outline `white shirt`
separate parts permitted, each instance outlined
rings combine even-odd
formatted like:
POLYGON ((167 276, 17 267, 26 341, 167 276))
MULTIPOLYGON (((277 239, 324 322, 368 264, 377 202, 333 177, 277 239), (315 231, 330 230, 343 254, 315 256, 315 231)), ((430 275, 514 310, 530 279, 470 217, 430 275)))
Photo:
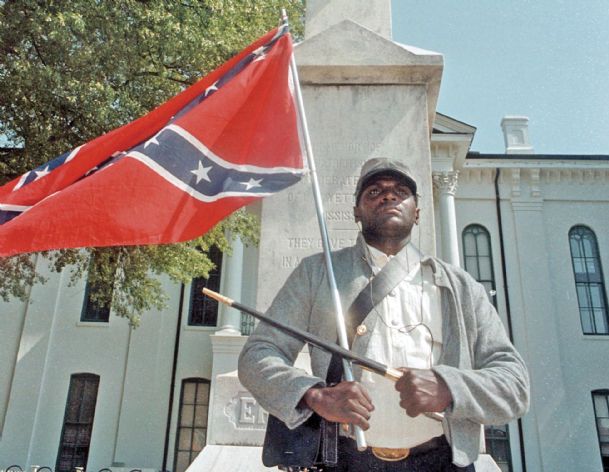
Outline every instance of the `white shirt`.
MULTIPOLYGON (((422 256, 419 250, 409 244, 401 251, 407 251, 408 275, 393 291, 371 310, 364 322, 371 330, 369 342, 365 347, 358 336, 354 338, 353 351, 392 367, 407 367, 428 369, 437 362, 442 350, 442 315, 439 289, 434 283, 431 268, 425 267, 422 275, 420 261, 422 256)), ((395 389, 395 382, 373 373, 357 369, 358 379, 370 394, 375 409, 371 415, 369 431, 364 432, 369 446, 396 448, 413 447, 443 433, 442 424, 423 415, 411 419, 399 405, 399 394, 395 389)), ((378 273, 391 257, 368 245, 368 261, 374 273, 378 273)))

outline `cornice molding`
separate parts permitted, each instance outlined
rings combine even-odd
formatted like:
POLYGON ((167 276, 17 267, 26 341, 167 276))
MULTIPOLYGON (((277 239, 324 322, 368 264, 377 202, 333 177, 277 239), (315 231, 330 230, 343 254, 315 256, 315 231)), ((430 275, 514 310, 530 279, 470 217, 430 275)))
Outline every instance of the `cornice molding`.
MULTIPOLYGON (((522 175, 531 176, 531 181, 537 185, 548 184, 560 184, 564 183, 606 185, 609 181, 609 169, 582 167, 567 168, 563 167, 557 168, 550 168, 527 166, 507 166, 501 168, 500 183, 507 183, 506 176, 510 176, 509 180, 513 180, 512 176, 515 172, 522 175)), ((468 165, 460 171, 460 178, 462 182, 487 183, 495 178, 496 166, 472 166, 468 165)))
POLYGON ((609 183, 609 169, 597 169, 576 168, 572 169, 540 169, 540 181, 543 183, 564 183, 587 184, 605 184, 609 183))
POLYGON ((527 159, 515 159, 513 155, 505 155, 510 157, 503 159, 499 158, 489 159, 479 158, 473 159, 469 158, 466 162, 464 168, 529 168, 552 169, 574 169, 597 170, 605 170, 609 171, 609 160, 591 159, 574 160, 548 159, 537 159, 527 156, 527 159))
POLYGON ((465 168, 460 171, 460 181, 465 184, 467 183, 480 184, 493 184, 496 172, 494 168, 465 168))

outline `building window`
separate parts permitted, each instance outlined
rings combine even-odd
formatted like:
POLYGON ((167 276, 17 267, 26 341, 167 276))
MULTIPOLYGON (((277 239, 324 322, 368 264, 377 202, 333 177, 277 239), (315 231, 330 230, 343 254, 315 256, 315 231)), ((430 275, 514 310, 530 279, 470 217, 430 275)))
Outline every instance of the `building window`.
POLYGON ((192 326, 210 326, 215 327, 217 323, 218 313, 218 302, 202 294, 202 289, 207 288, 214 291, 219 291, 220 285, 222 257, 222 252, 214 246, 209 251, 208 256, 215 266, 209 273, 209 278, 200 277, 193 279, 191 285, 190 306, 188 324, 192 326))
POLYGON ((176 446, 175 451, 173 472, 184 472, 204 447, 206 442, 210 384, 208 380, 197 378, 193 379, 184 379, 182 383, 182 388, 180 400, 180 406, 176 439, 176 446))
POLYGON ((508 425, 503 425, 501 426, 485 426, 485 438, 486 452, 491 455, 501 470, 503 472, 512 472, 508 425))
POLYGON ((584 226, 574 226, 569 233, 570 249, 582 327, 584 334, 609 334, 609 325, 607 309, 607 302, 602 269, 596 237, 592 230, 584 226))
POLYGON ((602 463, 604 472, 609 472, 609 390, 598 390, 592 392, 594 409, 601 456, 602 463))
POLYGON ((256 321, 253 316, 242 312, 241 315, 241 335, 251 335, 256 325, 256 321))
POLYGON ((476 280, 484 286, 491 302, 496 306, 496 289, 492 259, 491 244, 489 232, 482 225, 472 224, 465 228, 462 235, 465 270, 476 280))
POLYGON ((96 298, 95 294, 100 292, 100 284, 91 284, 87 282, 85 293, 85 300, 81 316, 81 321, 92 322, 109 322, 110 307, 110 303, 102 301, 96 298))
MULTIPOLYGON (((496 306, 496 286, 494 276, 492 257, 490 234, 482 225, 472 224, 465 228, 462 235, 465 270, 476 280, 484 286, 491 302, 496 306)), ((499 426, 485 426, 485 435, 486 449, 503 472, 511 472, 512 468, 508 428, 508 424, 499 426)))
POLYGON ((55 471, 60 472, 70 472, 76 467, 86 468, 90 444, 100 376, 92 374, 75 374, 71 376, 59 448, 55 471))
POLYGON ((112 297, 114 288, 114 282, 117 264, 112 263, 108 266, 103 267, 98 267, 95 263, 94 257, 92 257, 89 268, 83 307, 81 314, 81 321, 90 322, 108 322, 111 306, 112 297))

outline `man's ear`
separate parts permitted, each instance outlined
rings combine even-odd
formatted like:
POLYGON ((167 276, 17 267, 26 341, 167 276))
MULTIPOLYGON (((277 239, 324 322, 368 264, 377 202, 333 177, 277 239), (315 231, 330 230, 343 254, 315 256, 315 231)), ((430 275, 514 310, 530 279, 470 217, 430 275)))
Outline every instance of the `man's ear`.
POLYGON ((357 223, 360 221, 360 217, 359 210, 357 206, 354 206, 353 209, 353 213, 355 222, 357 223))
POLYGON ((420 208, 416 208, 415 219, 415 224, 417 225, 419 224, 420 212, 420 208))

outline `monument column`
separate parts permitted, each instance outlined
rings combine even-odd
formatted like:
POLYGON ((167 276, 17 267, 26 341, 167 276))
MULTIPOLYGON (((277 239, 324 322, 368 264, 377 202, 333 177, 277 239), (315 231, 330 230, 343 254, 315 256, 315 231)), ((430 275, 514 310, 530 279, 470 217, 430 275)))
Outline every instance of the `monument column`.
MULTIPOLYGON (((391 42, 390 0, 309 0, 307 4, 306 39, 294 48, 331 244, 334 249, 354 245, 358 231, 353 218, 354 192, 361 164, 368 158, 385 156, 401 160, 412 168, 422 194, 426 196, 421 203, 427 215, 433 215, 430 140, 443 66, 443 55, 391 42)), ((321 240, 309 179, 303 179, 299 184, 260 202, 261 230, 256 269, 258 281, 256 299, 251 303, 260 310, 265 310, 287 277, 304 256, 321 251, 321 240)), ((231 464, 223 470, 236 470, 235 460, 248 449, 236 446, 261 445, 264 435, 265 414, 238 381, 236 370, 237 357, 246 337, 220 330, 212 339, 213 358, 208 443, 198 460, 202 470, 212 470, 211 463, 220 471, 220 455, 227 454, 231 464)), ((435 234, 433 218, 428 216, 417 228, 425 253, 435 253, 435 234)), ((241 292, 237 282, 240 272, 227 259, 224 292, 229 295, 241 292)), ((222 312, 221 323, 231 331, 237 322, 229 313, 222 312)), ((256 458, 249 462, 248 470, 254 470, 259 461, 259 451, 255 451, 256 458)), ((296 362, 303 369, 308 368, 306 354, 296 362)))
POLYGON ((334 25, 347 18, 386 38, 391 39, 392 35, 391 22, 391 0, 307 0, 306 5, 305 40, 325 31, 334 25))
MULTIPOLYGON (((416 228, 413 236, 426 254, 435 254, 435 241, 430 142, 443 67, 443 58, 441 54, 393 42, 391 38, 390 0, 307 0, 306 39, 295 47, 295 54, 331 245, 334 250, 353 245, 357 236, 357 228, 353 220, 354 192, 362 163, 370 157, 388 157, 402 161, 412 169, 422 195, 419 204, 426 216, 416 228)), ((288 276, 304 257, 321 251, 322 245, 309 179, 303 179, 300 183, 260 202, 261 232, 258 253, 256 307, 265 311, 288 276)), ((262 444, 265 415, 239 383, 236 374, 216 367, 216 362, 229 366, 234 359, 237 343, 221 350, 218 343, 214 341, 214 357, 210 435, 217 449, 205 448, 202 459, 208 456, 210 462, 201 462, 202 467, 210 463, 213 450, 226 451, 229 446, 262 444)), ((224 470, 237 470, 234 465, 224 470)), ((248 470, 255 470, 252 461, 248 470)))
POLYGON ((453 265, 460 266, 459 248, 459 244, 456 220, 455 201, 455 197, 458 181, 458 171, 452 171, 448 172, 433 172, 433 181, 434 187, 439 197, 440 220, 442 245, 442 258, 453 265))
MULTIPOLYGON (((357 228, 353 219, 354 191, 362 162, 372 157, 388 157, 402 161, 412 169, 423 196, 420 202, 424 215, 433 215, 430 140, 443 66, 442 54, 392 42, 390 0, 308 0, 305 39, 295 47, 295 55, 332 249, 338 249, 353 245, 357 236, 357 228)), ((264 200, 261 205, 261 234, 259 252, 258 280, 266 280, 258 286, 256 305, 261 309, 266 309, 287 277, 303 258, 322 249, 310 182, 304 179, 301 183, 280 194, 264 200)), ((435 231, 433 217, 427 216, 416 228, 413 239, 421 242, 422 250, 428 254, 435 254, 435 231)))

